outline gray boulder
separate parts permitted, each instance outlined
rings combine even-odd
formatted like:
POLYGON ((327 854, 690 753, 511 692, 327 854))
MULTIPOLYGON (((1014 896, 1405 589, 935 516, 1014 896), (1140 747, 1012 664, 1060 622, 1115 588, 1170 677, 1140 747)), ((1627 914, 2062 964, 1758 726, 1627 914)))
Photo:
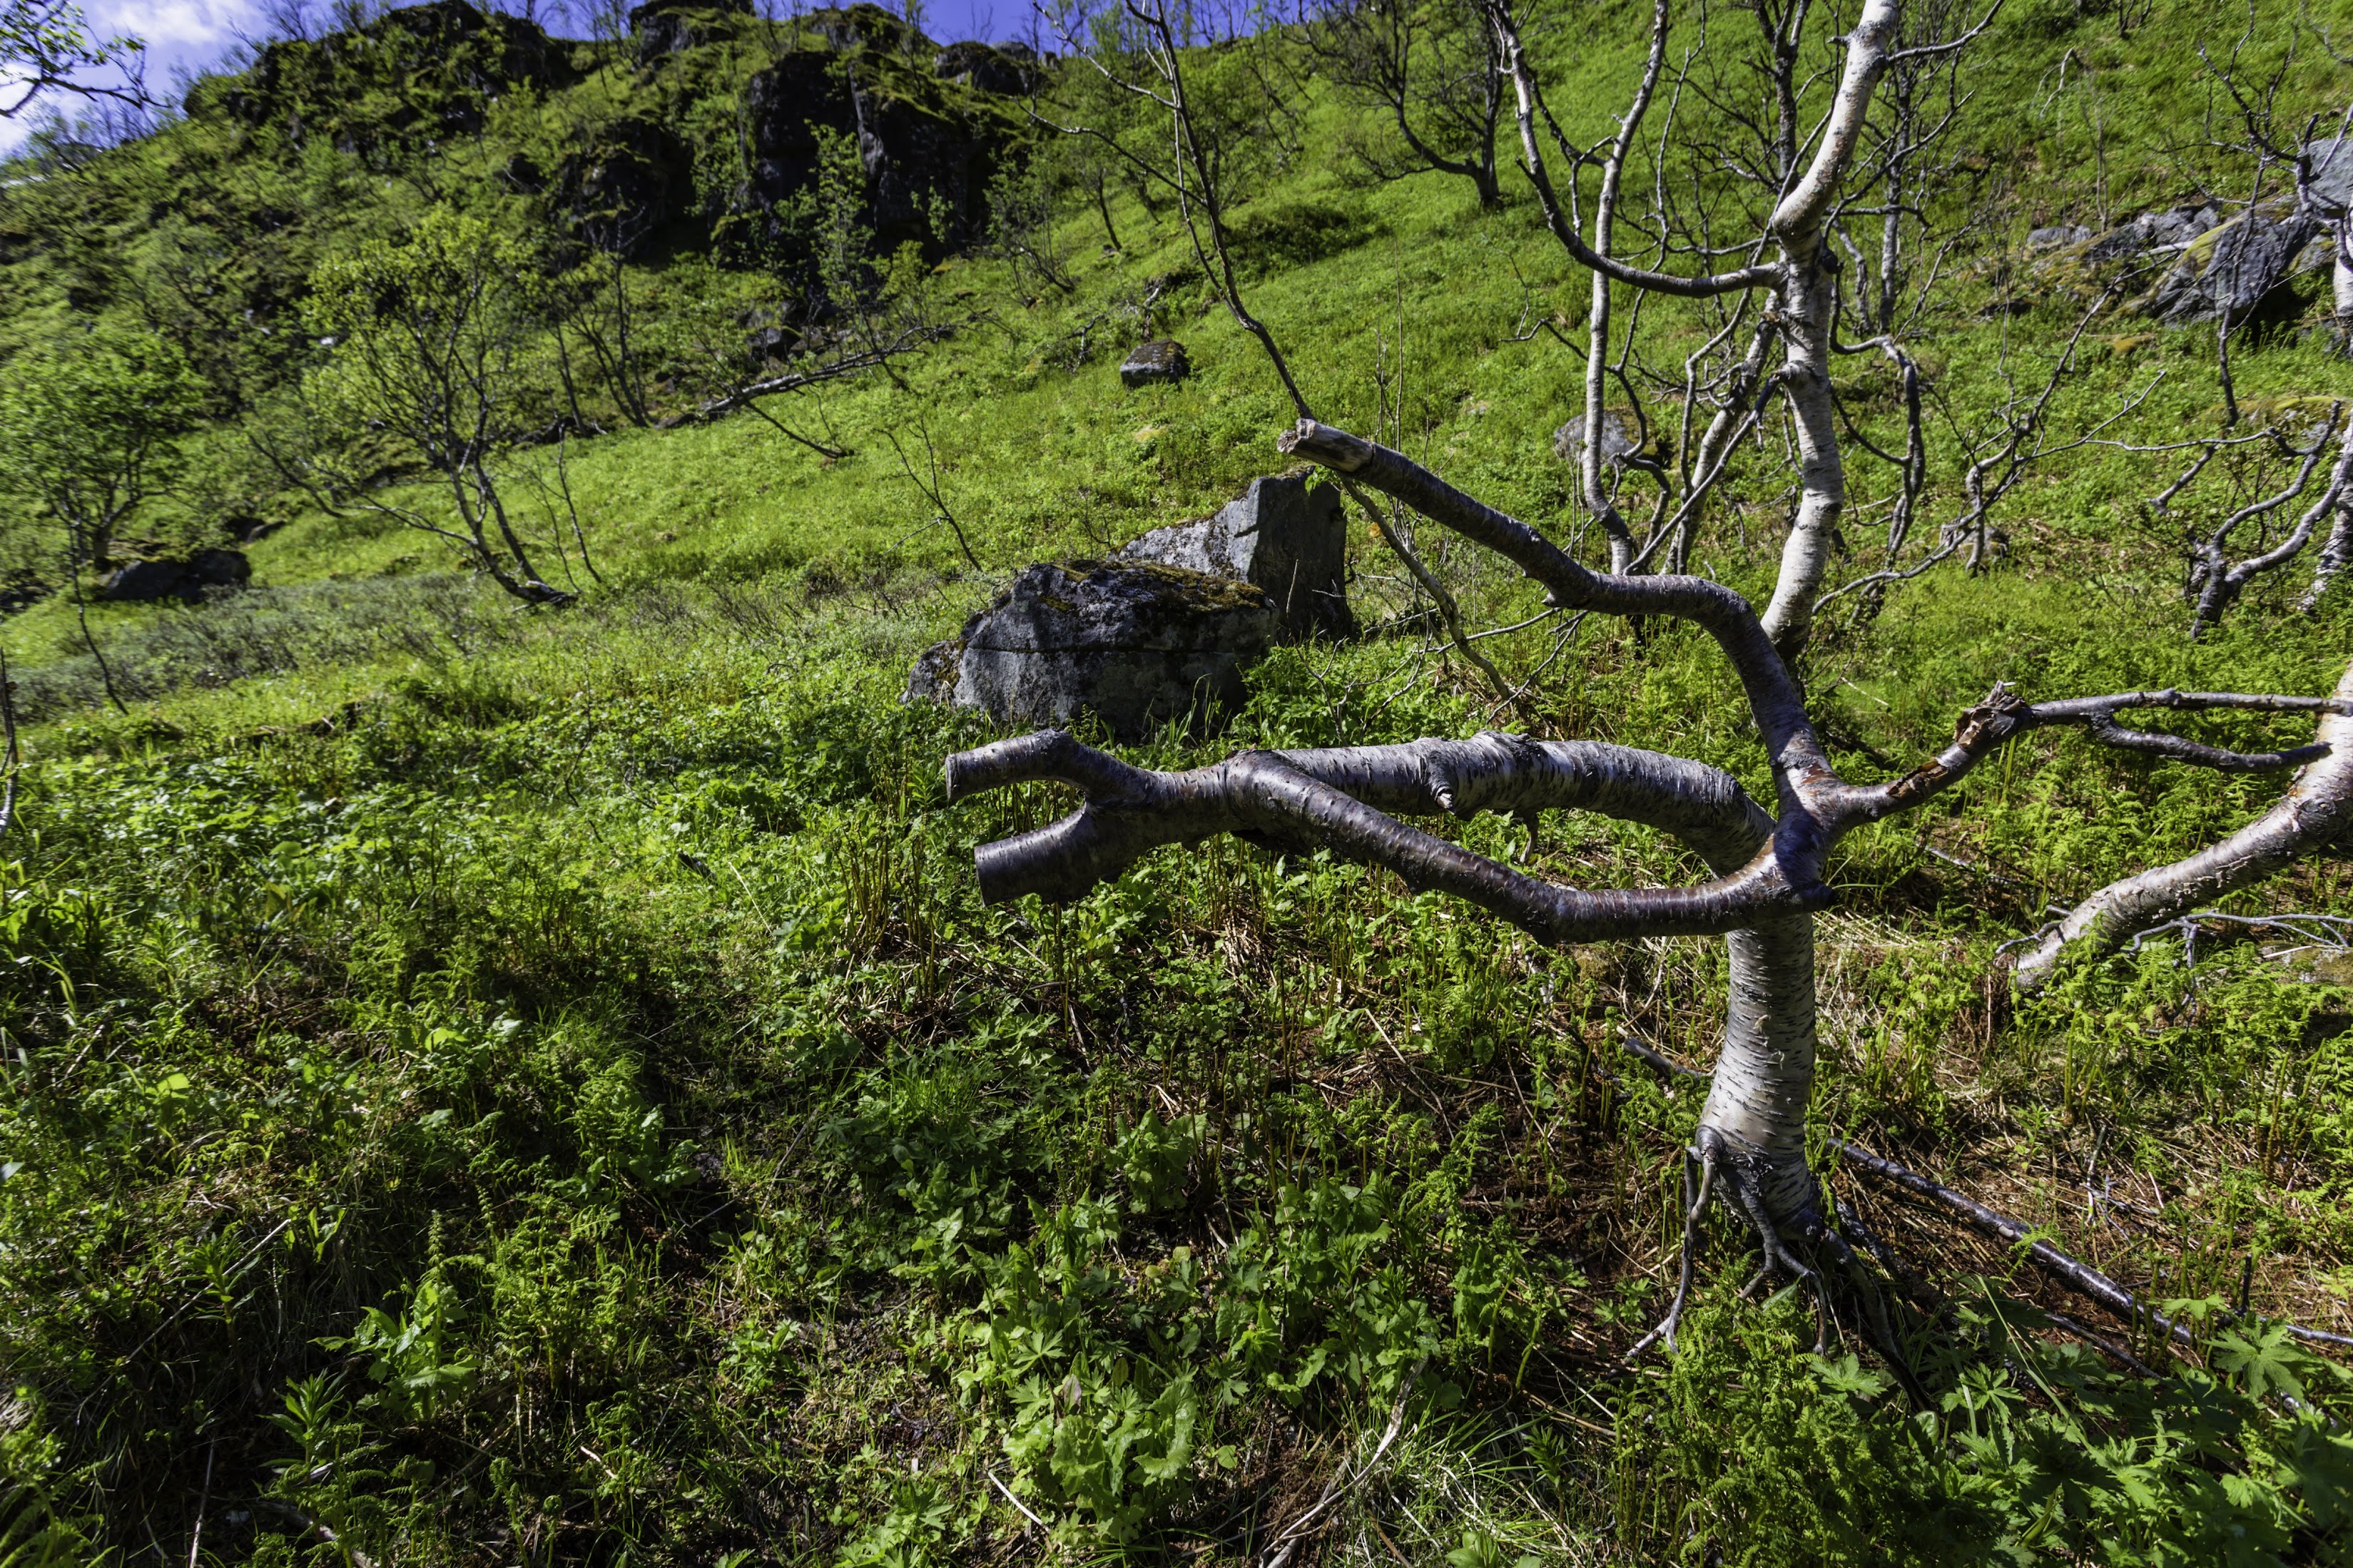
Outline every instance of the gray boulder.
POLYGON ((1185 379, 1189 374, 1189 360, 1182 342, 1169 339, 1155 339, 1145 342, 1130 353, 1120 366, 1120 374, 1124 384, 1131 388, 1155 384, 1172 384, 1185 379))
POLYGON ((2296 259, 2320 228, 2317 220, 2303 209, 2276 214, 2252 208, 2190 246, 2154 290, 2147 305, 2147 312, 2174 326, 2223 318, 2234 322, 2254 311, 2293 272, 2296 259))
POLYGON ((2353 133, 2308 142, 2300 151, 2299 160, 2305 172, 2304 198, 2321 217, 2333 220, 2353 206, 2353 133))
POLYGON ((1118 738, 1141 739, 1172 720, 1198 729, 1219 712, 1231 713, 1245 699, 1241 670, 1266 652, 1282 628, 1280 612, 1265 592, 1232 578, 1151 563, 1078 561, 1026 567, 991 605, 967 622, 960 637, 925 650, 911 671, 908 697, 984 710, 1001 721, 1061 726, 1090 710, 1118 738))
POLYGON ((2080 226, 2061 225, 2038 227, 2031 231, 2027 238, 2027 248, 2035 250, 2053 248, 2078 244, 2092 237, 2092 230, 2080 226))
POLYGON ((2156 250, 2183 247, 2220 224, 2221 213, 2210 205, 2161 209, 2141 214, 2099 237, 2084 252, 2085 258, 2095 263, 2125 259, 2156 250))
POLYGON ((1152 531, 1114 552, 1114 560, 1147 562, 1247 582, 1264 592, 1282 611, 1285 636, 1302 639, 1319 633, 1337 639, 1354 636, 1356 626, 1345 597, 1345 524, 1339 490, 1301 476, 1254 479, 1245 494, 1209 517, 1152 531))
POLYGON ((193 604, 201 600, 208 589, 243 586, 251 576, 249 563, 241 552, 225 549, 204 549, 183 560, 159 559, 132 561, 107 574, 98 583, 100 599, 116 602, 149 602, 175 597, 193 604))

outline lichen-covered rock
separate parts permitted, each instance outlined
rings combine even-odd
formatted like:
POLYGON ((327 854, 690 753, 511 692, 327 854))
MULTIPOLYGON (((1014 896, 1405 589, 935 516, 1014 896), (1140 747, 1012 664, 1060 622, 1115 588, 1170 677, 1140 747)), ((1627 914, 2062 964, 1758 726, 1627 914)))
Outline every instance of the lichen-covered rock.
POLYGON ((2168 324, 2179 325, 2224 318, 2235 323, 2258 310, 2291 276, 2299 255, 2320 228, 2311 213, 2291 207, 2280 211, 2260 206, 2244 212, 2192 241, 2147 300, 2144 310, 2168 324))
POLYGON ((1129 353, 1121 365, 1119 373, 1124 384, 1131 388, 1155 384, 1172 384, 1183 380, 1190 372, 1189 359, 1182 343, 1173 339, 1156 339, 1144 342, 1129 353))
POLYGON ((909 696, 984 710, 1001 721, 1059 726, 1092 710, 1115 736, 1136 740, 1174 721, 1196 729, 1238 709, 1245 697, 1241 670, 1266 652, 1281 630, 1281 614, 1267 595, 1249 583, 1151 563, 1078 561, 1026 567, 991 605, 967 622, 961 637, 924 650, 910 677, 909 696))
POLYGON ((944 705, 953 702, 965 644, 961 637, 933 644, 917 656, 911 668, 905 693, 907 701, 930 701, 944 705))
POLYGON ((1208 517, 1153 531, 1116 552, 1115 559, 1150 562, 1245 581, 1262 590, 1282 612, 1286 636, 1301 639, 1319 633, 1335 638, 1351 637, 1356 628, 1345 597, 1345 524, 1338 489, 1303 477, 1283 476, 1254 479, 1244 495, 1208 517))

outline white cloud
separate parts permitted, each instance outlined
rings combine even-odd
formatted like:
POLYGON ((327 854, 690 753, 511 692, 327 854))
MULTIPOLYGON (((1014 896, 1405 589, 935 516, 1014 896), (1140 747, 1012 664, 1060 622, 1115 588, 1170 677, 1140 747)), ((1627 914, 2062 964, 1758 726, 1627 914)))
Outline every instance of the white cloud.
POLYGON ((85 7, 95 29, 102 34, 131 34, 143 38, 160 63, 205 65, 234 41, 238 31, 254 32, 257 19, 255 7, 239 0, 100 0, 85 7))

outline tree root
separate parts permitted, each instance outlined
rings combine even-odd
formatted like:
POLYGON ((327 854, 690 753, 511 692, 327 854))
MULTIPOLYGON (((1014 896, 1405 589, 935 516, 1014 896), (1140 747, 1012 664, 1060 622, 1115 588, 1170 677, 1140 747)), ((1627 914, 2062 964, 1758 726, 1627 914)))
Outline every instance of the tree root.
MULTIPOLYGON (((1937 1205, 1989 1237, 2014 1247, 2024 1244, 2026 1258, 2065 1288, 2133 1322, 2153 1323, 2175 1344, 2195 1345, 2196 1334, 2101 1271, 2036 1237, 2031 1227, 1902 1165, 1833 1137, 1825 1141, 1845 1163, 1878 1181, 1937 1205)), ((1685 1219, 1678 1287, 1667 1316, 1628 1352, 1630 1362, 1658 1342, 1675 1350, 1673 1332, 1689 1300, 1697 1230, 1723 1153, 1711 1160, 1702 1148, 1685 1150, 1685 1219), (1702 1173, 1695 1192, 1692 1173, 1695 1166, 1702 1173)), ((1915 1385, 1867 1269, 1839 1231, 1820 1220, 1819 1210, 1800 1218, 1802 1245, 1827 1251, 1855 1284, 1871 1336, 1910 1389, 1915 1385)), ((1778 1271, 1813 1285, 1820 1314, 1832 1312, 1820 1272, 1797 1262, 1780 1228, 1767 1223, 1760 1197, 1742 1182, 1729 1177, 1743 1213, 1763 1239, 1764 1264, 1740 1293, 1745 1300, 1778 1271)), ((1620 1039, 1624 1048, 1671 1082, 1711 1076, 1676 1063, 1629 1033, 1620 1039)), ((1837 1207, 1842 1222, 1861 1240, 1891 1280, 1901 1280, 1894 1255, 1845 1205, 1837 1207)), ((2146 1364, 2081 1325, 2054 1316, 2054 1324, 2146 1373, 2146 1364)), ((2353 1348, 2353 1337, 2282 1321, 2288 1333, 2307 1342, 2353 1348)), ((2225 1308, 2225 1314, 2236 1321, 2251 1315, 2225 1308)))
MULTIPOLYGON (((1745 1152, 1711 1129, 1703 1127, 1696 1145, 1683 1150, 1683 1219, 1676 1289, 1664 1317, 1626 1352, 1630 1363, 1657 1344, 1676 1351, 1675 1334, 1692 1293, 1700 1230, 1710 1199, 1724 1188, 1725 1202, 1746 1221, 1758 1240, 1762 1264, 1739 1294, 1748 1300, 1778 1276, 1808 1286, 1815 1302, 1817 1334, 1814 1354, 1827 1353, 1841 1316, 1832 1289, 1832 1269, 1845 1285, 1855 1328, 1881 1352, 1915 1404, 1926 1404, 1926 1394, 1912 1370, 1871 1271, 1837 1227, 1825 1219, 1820 1185, 1797 1213, 1776 1219, 1766 1194, 1767 1164, 1752 1152, 1745 1152)), ((1622 1047, 1669 1081, 1710 1079, 1706 1072, 1681 1066, 1628 1032, 1620 1038, 1622 1047)), ((1870 1237, 1857 1226, 1857 1234, 1871 1247, 1870 1237)))
MULTIPOLYGON (((1955 1190, 1901 1165, 1834 1138, 1825 1141, 1846 1163, 1881 1182, 1935 1203, 1982 1234, 2013 1247, 2024 1244, 2026 1259, 2071 1291, 2096 1302, 2130 1321, 2152 1323, 2172 1342, 2193 1346, 2197 1338, 2189 1327, 2170 1318, 2103 1272, 2063 1252, 2033 1235, 2032 1227, 1979 1204, 1955 1190)), ((2293 1323, 2282 1324, 2293 1336, 2309 1342, 2353 1347, 2353 1338, 2293 1323)), ((2249 1314, 2223 1310, 2233 1320, 2249 1314)))
MULTIPOLYGON (((1657 1344, 1677 1351, 1676 1331, 1691 1298, 1701 1226, 1711 1200, 1722 1187, 1725 1202, 1746 1220, 1758 1240, 1763 1263, 1740 1293, 1746 1300, 1776 1277, 1785 1277, 1810 1289, 1815 1304, 1817 1356, 1828 1352, 1841 1315, 1833 1290, 1833 1272, 1844 1284, 1850 1320, 1887 1362, 1908 1395, 1924 1405, 1927 1396, 1913 1371, 1886 1311, 1884 1300, 1866 1265, 1838 1230, 1823 1219, 1819 1198, 1795 1217, 1777 1222, 1767 1205, 1761 1169, 1704 1127, 1697 1145, 1683 1150, 1683 1222, 1676 1289, 1664 1318, 1630 1349, 1625 1359, 1631 1362, 1657 1344)), ((1680 1075, 1701 1076, 1661 1059, 1653 1063, 1680 1075)))

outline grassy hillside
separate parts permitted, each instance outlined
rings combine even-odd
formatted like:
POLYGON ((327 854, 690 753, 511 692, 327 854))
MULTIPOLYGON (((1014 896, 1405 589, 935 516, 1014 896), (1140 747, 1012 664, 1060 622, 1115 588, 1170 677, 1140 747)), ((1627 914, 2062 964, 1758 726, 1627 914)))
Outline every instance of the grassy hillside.
MULTIPOLYGON (((312 271, 441 202, 588 265, 552 175, 632 116, 673 129, 695 201, 627 264, 686 414, 698 344, 772 305, 783 268, 729 252, 746 218, 719 176, 746 81, 814 37, 723 16, 652 68, 609 44, 557 47, 523 86, 317 50, 205 86, 184 121, 77 167, 55 159, 0 192, 0 345, 19 353, 101 317, 163 334, 206 381, 185 478, 133 530, 159 547, 247 542, 254 585, 195 606, 92 605, 87 616, 128 710, 118 711, 57 566, 56 524, 22 501, 7 525, 29 604, 0 625, 26 717, 16 815, 0 840, 0 1561, 1535 1563, 2335 1562, 2345 1550, 2353 1411, 2336 1365, 2258 1322, 2230 1324, 2200 1302, 2353 1333, 2353 974, 2339 953, 2177 940, 2015 1003, 1992 976, 1997 948, 2103 882, 2190 851, 2262 810, 2276 776, 2219 776, 2046 734, 1923 814, 1857 835, 1835 866, 1840 905, 1819 921, 1825 1011, 1815 1123, 1961 1186, 2204 1325, 2178 1356, 2149 1324, 2093 1321, 2015 1257, 1840 1176, 1889 1246, 1930 1401, 1916 1411, 1862 1345, 1815 1356, 1801 1294, 1736 1300, 1750 1266, 1720 1217, 1683 1349, 1627 1364, 1672 1284, 1680 1154, 1699 1097, 1641 1072, 1619 1035, 1704 1064, 1723 1028, 1721 943, 1663 940, 1563 951, 1324 855, 1277 858, 1228 839, 1153 858, 1070 908, 982 907, 972 851, 1070 808, 1048 785, 942 801, 942 759, 995 732, 899 697, 908 662, 1016 568, 1089 554, 1276 472, 1293 413, 1258 347, 1218 308, 1172 210, 1106 196, 1121 249, 1058 145, 1055 286, 990 229, 925 258, 925 306, 953 331, 875 374, 767 404, 830 458, 745 413, 517 447, 499 469, 535 539, 569 551, 564 608, 522 609, 370 501, 440 506, 410 457, 366 446, 378 483, 331 510, 255 456, 334 353, 300 329, 312 271), (1124 390, 1117 357, 1146 331, 1179 336, 1198 369, 1178 386, 1124 390), (595 576, 545 487, 568 483, 595 576)), ((1553 429, 1579 407, 1585 279, 1545 233, 1523 183, 1369 179, 1345 147, 1366 121, 1304 79, 1238 212, 1250 306, 1277 332, 1324 418, 1361 428, 1598 558, 1553 429)), ((2299 568, 2262 583, 2196 642, 2181 595, 2184 528, 2278 486, 2284 459, 2238 447, 2170 517, 2145 505, 2185 460, 2089 446, 2037 468, 1995 514, 2003 546, 1983 573, 1954 563, 1831 615, 1803 673, 1839 762, 1857 780, 1911 765, 1993 681, 2035 697, 2173 686, 2327 691, 2353 647, 2353 597, 2298 616, 2299 568)), ((1926 534, 1961 508, 1962 435, 2013 384, 2039 388, 2091 293, 2070 265, 2037 268, 2030 228, 2227 195, 2244 163, 2208 145, 2212 84, 2242 19, 2157 1, 2009 7, 1969 55, 1949 212, 1962 241, 1912 346, 1930 374, 1926 534)), ((1536 676, 1524 721, 1425 640, 1377 540, 1356 540, 1360 643, 1281 650, 1225 732, 1122 752, 1157 768, 1250 748, 1535 730, 1672 750, 1730 769, 1763 799, 1771 781, 1714 646, 1688 627, 1555 625, 1482 644, 1514 679, 1536 676)), ((2053 404, 2061 433, 2174 441, 2222 429, 2212 328, 2102 318, 2053 404)), ((1646 11, 1565 9, 1541 37, 1547 92, 1572 138, 1604 135, 1639 65, 1646 11)), ((2235 397, 2297 437, 2349 384, 2317 318, 2233 347, 2235 397)), ((1790 475, 1772 427, 1703 536, 1696 564, 1751 591, 1769 585, 1790 475)), ((1556 813, 1536 868, 1580 886, 1651 886, 1703 874, 1647 828, 1556 813)), ((2258 7, 2248 77, 2284 61, 2281 123, 2342 105, 2342 72, 2285 7, 2258 7)), ((2353 917, 2340 856, 2316 858, 2228 902, 2353 917)), ((921 60, 870 42, 874 88, 1019 128, 921 60)), ((1533 615, 1501 565, 1424 532, 1482 626, 1533 615)), ((1892 469, 1859 455, 1842 574, 1873 564, 1892 469)), ((1840 395, 1862 436, 1901 441, 1898 389, 1875 355, 1840 395)), ((2308 730, 2259 714, 2183 721, 2242 747, 2300 743, 2308 730)), ((1706 340, 1696 313, 1651 309, 1646 352, 1676 365, 1706 340)), ((1733 100, 1679 108, 1680 146, 1725 132, 1733 100)), ((1449 830, 1491 854, 1518 829, 1481 816, 1449 830)))

